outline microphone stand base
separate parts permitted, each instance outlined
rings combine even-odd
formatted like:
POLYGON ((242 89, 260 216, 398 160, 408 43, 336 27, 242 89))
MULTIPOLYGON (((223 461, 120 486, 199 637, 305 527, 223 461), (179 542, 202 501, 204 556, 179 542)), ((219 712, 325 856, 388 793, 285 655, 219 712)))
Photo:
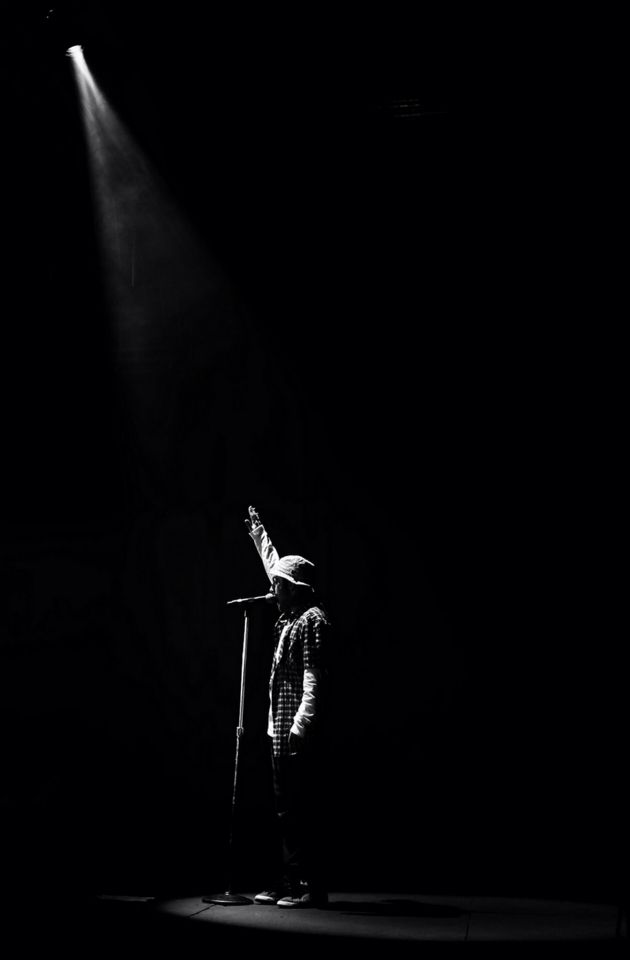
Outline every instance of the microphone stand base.
POLYGON ((251 904, 255 901, 245 896, 226 892, 227 893, 203 897, 201 902, 227 906, 236 905, 244 905, 251 904))

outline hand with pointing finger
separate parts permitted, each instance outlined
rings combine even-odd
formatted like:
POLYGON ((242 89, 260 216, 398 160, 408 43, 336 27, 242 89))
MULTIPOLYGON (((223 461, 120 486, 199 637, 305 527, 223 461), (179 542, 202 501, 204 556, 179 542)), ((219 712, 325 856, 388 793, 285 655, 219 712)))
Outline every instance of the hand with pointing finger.
POLYGON ((249 516, 244 522, 248 528, 248 532, 251 533, 258 526, 262 525, 259 515, 255 507, 249 505, 248 510, 249 516))

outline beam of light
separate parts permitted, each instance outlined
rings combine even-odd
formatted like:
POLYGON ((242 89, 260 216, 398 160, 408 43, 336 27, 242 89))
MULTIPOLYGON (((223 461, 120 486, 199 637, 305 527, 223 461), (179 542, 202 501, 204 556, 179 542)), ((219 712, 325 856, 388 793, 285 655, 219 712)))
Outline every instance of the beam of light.
MULTIPOLYGON (((250 344, 264 351, 260 335, 209 252, 197 238, 162 183, 99 88, 84 57, 75 52, 71 58, 86 141, 95 212, 95 221, 102 254, 102 285, 111 324, 117 382, 121 389, 133 436, 136 475, 150 500, 158 500, 179 469, 187 488, 200 500, 214 481, 212 458, 198 456, 199 438, 182 421, 190 382, 196 383, 217 422, 219 432, 230 422, 239 436, 244 436, 258 417, 265 424, 271 413, 271 397, 265 386, 266 368, 250 344), (250 397, 256 397, 255 410, 249 409, 240 378, 246 377, 250 397), (187 451, 177 454, 179 467, 172 466, 174 451, 187 451)), ((286 416, 299 417, 292 403, 286 416)), ((291 433, 299 435, 297 424, 291 433)))
POLYGON ((74 64, 75 68, 84 80, 91 85, 96 95, 97 92, 95 85, 85 59, 82 47, 79 45, 75 45, 67 50, 66 55, 72 59, 74 64))
MULTIPOLYGON (((73 65, 87 145, 98 232, 102 254, 105 286, 115 331, 119 358, 138 358, 157 350, 168 350, 174 336, 185 336, 187 325, 191 334, 194 316, 199 321, 200 312, 208 311, 222 283, 213 260, 192 231, 147 160, 100 90, 87 64, 81 47, 77 45, 67 51, 73 65)), ((220 320, 217 316, 217 337, 220 338, 220 320)))

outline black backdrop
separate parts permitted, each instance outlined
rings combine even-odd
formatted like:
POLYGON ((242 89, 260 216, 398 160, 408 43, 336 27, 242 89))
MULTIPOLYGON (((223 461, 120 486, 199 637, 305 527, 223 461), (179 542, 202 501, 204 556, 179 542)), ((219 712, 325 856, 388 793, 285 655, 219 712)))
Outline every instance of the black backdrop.
MULTIPOLYGON (((217 890, 225 883, 242 622, 224 601, 266 588, 243 522, 249 502, 257 505, 280 551, 302 553, 316 562, 336 629, 335 736, 330 760, 332 885, 607 897, 616 896, 621 829, 620 766, 622 680, 618 636, 607 608, 611 582, 586 500, 576 494, 605 445, 591 409, 596 362, 565 318, 542 250, 549 224, 527 210, 533 188, 514 159, 522 148, 501 111, 463 110, 468 74, 458 60, 455 30, 425 13, 418 33, 393 16, 346 24, 313 11, 289 22, 235 10, 204 21, 191 3, 160 13, 139 4, 67 5, 48 23, 41 4, 15 14, 5 35, 8 100, 3 355, 2 738, 6 883, 53 876, 75 890, 135 892, 217 890), (222 280, 211 309, 172 319, 149 351, 123 363, 115 348, 100 263, 83 133, 66 45, 80 41, 99 85, 164 182, 222 280)), ((271 610, 253 613, 235 860, 236 886, 263 884, 271 812, 264 732, 271 610)))

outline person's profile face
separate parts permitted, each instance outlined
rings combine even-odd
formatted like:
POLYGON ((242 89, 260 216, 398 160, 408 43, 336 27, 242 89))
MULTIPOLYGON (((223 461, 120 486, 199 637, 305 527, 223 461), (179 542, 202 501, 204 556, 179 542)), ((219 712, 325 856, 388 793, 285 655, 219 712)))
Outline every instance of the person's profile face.
POLYGON ((272 587, 278 608, 281 612, 285 612, 289 610, 292 604, 293 596, 293 590, 291 585, 288 581, 281 577, 273 577, 272 587))

